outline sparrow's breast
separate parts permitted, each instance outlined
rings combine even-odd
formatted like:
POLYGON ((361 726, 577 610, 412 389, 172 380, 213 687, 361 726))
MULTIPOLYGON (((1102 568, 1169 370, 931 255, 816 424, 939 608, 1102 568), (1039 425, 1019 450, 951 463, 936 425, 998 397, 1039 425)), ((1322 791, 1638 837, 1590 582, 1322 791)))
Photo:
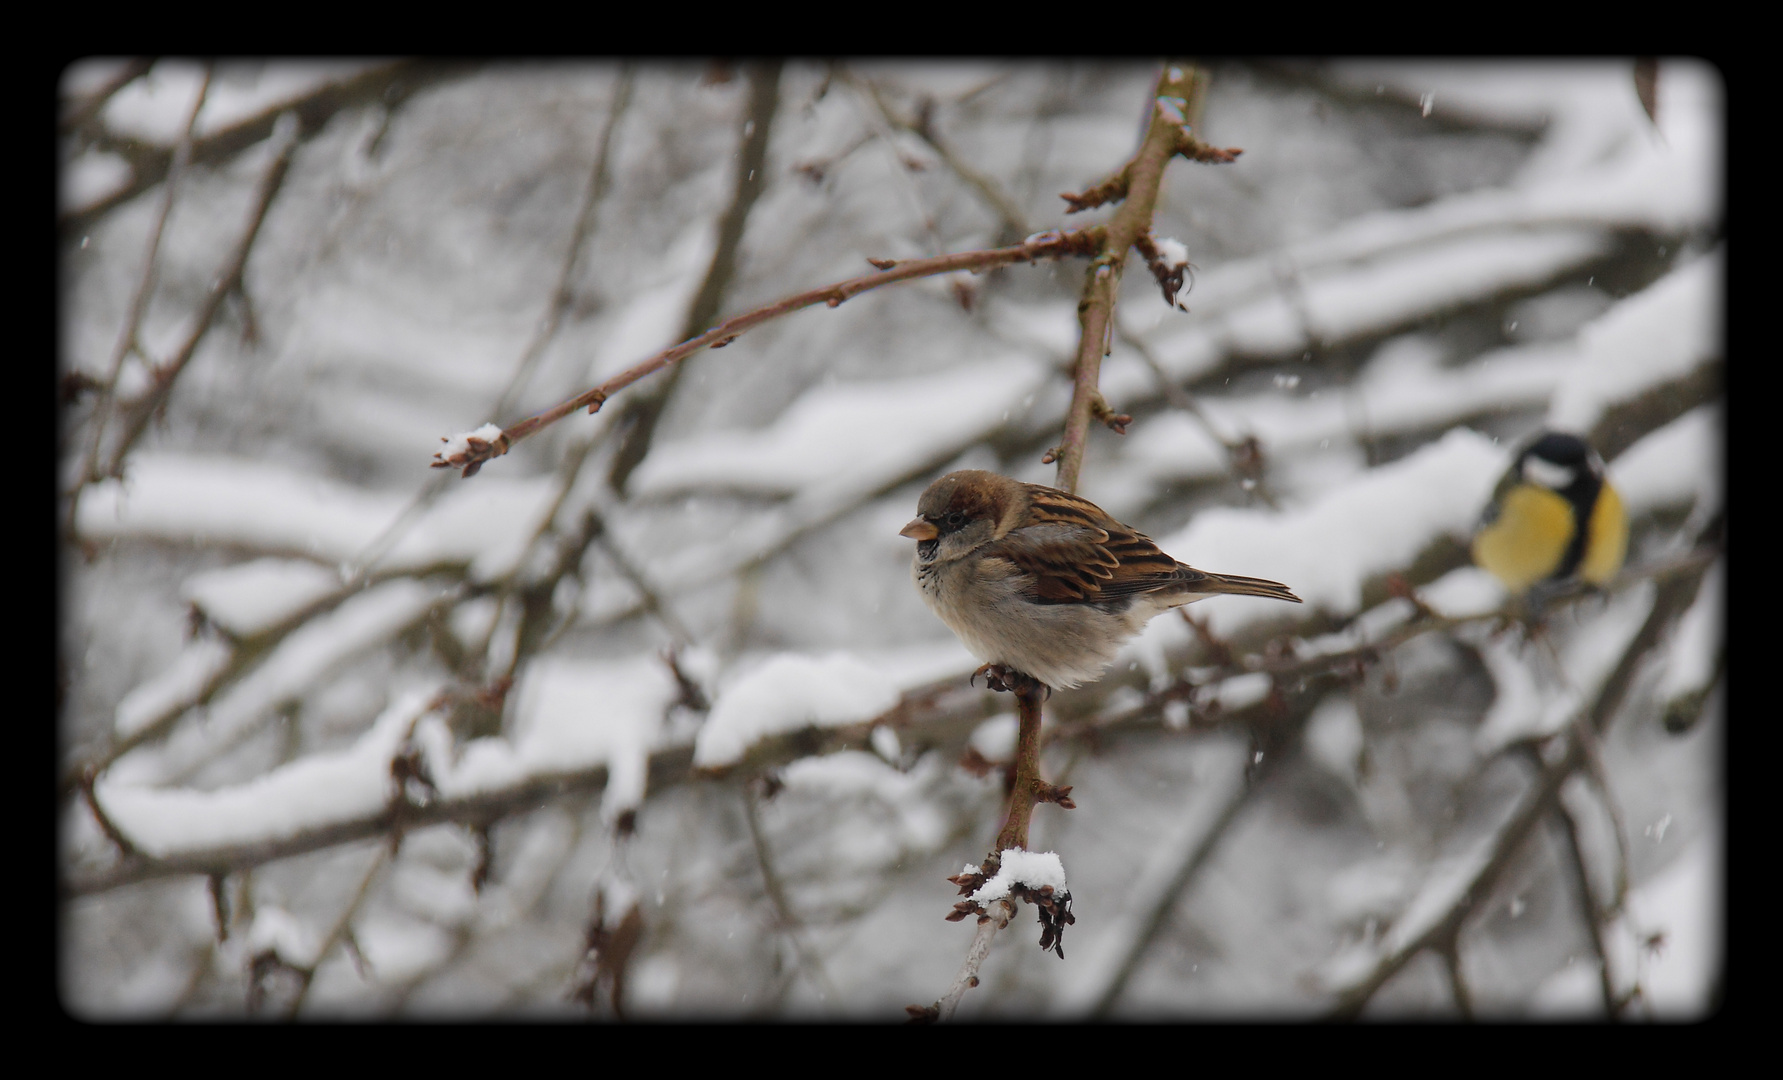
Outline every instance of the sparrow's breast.
POLYGON ((1129 611, 1111 612, 1090 604, 1039 603, 1025 595, 1026 577, 1004 559, 988 558, 926 562, 919 557, 913 565, 913 578, 926 603, 974 655, 986 662, 1011 666, 1056 688, 1069 688, 1098 676, 1122 645, 1145 621, 1129 611))

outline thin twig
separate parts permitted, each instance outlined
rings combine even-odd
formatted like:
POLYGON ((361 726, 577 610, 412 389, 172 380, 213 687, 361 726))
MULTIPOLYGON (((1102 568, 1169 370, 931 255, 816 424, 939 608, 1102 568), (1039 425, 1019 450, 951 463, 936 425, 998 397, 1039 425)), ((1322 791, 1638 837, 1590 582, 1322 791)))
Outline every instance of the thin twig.
POLYGON ((1084 229, 1043 233, 1011 247, 962 252, 931 258, 903 261, 879 260, 880 273, 845 280, 799 293, 728 319, 697 337, 660 352, 595 387, 504 429, 496 446, 458 462, 435 461, 435 465, 469 466, 506 453, 512 445, 573 413, 586 408, 595 413, 608 398, 641 379, 706 348, 724 346, 755 327, 795 311, 820 304, 835 307, 857 295, 883 286, 959 271, 981 271, 1007 265, 1093 252, 1100 245, 1104 229, 1098 225, 1084 229))
MULTIPOLYGON (((640 593, 643 610, 657 617, 679 645, 692 645, 695 641, 694 636, 645 576, 643 572, 618 545, 604 525, 596 534, 595 540, 624 578, 640 593)), ((591 514, 598 513, 590 509, 591 514)))
MULTIPOLYGON (((464 62, 400 60, 374 66, 341 80, 328 82, 297 98, 280 102, 264 111, 195 140, 190 160, 201 165, 223 162, 270 137, 280 116, 291 112, 297 116, 304 139, 321 130, 334 115, 353 106, 376 102, 389 106, 431 84, 473 71, 475 65, 464 62)), ((58 215, 57 229, 65 235, 78 235, 111 210, 154 186, 169 174, 173 152, 161 146, 102 130, 95 132, 93 146, 123 156, 131 166, 132 180, 101 200, 58 215)))
POLYGON ((1605 908, 1597 902, 1590 879, 1579 822, 1565 799, 1557 799, 1556 816, 1566 842, 1567 860, 1572 870, 1582 920, 1585 924, 1598 963, 1600 992, 1606 1017, 1613 1021, 1618 1019, 1617 999, 1610 964, 1611 951, 1606 940, 1603 922, 1605 908))
MULTIPOLYGON (((1563 783, 1584 766, 1584 743, 1568 728, 1556 737, 1562 749, 1557 756, 1544 755, 1545 765, 1523 798, 1485 850, 1483 859, 1455 886, 1442 910, 1419 927, 1390 933, 1371 969, 1338 992, 1333 1018, 1355 1018, 1376 992, 1417 954, 1455 933, 1476 902, 1490 891, 1535 826, 1554 809, 1563 783)), ((1707 561, 1699 568, 1667 579, 1660 585, 1645 621, 1623 652, 1617 664, 1582 715, 1600 737, 1627 696, 1641 661, 1657 646, 1670 624, 1688 608, 1707 561)))
POLYGON ((1147 344, 1117 321, 1117 332, 1123 344, 1132 349, 1152 373, 1156 384, 1168 404, 1192 417, 1225 450, 1228 467, 1237 481, 1272 509, 1278 509, 1279 505, 1263 480, 1262 472, 1263 450, 1255 436, 1239 439, 1226 433, 1203 411, 1194 397, 1169 377, 1147 344))
POLYGON ((100 386, 91 421, 92 427, 87 454, 80 468, 70 501, 68 536, 74 536, 74 516, 81 488, 105 475, 98 467, 118 381, 124 361, 132 351, 140 352, 140 329, 155 284, 155 269, 163 233, 179 188, 190 162, 196 121, 206 99, 212 75, 212 66, 207 66, 171 158, 161 202, 151 225, 137 284, 108 364, 108 371, 100 386))
POLYGON ((1447 935, 1432 946, 1442 962, 1449 987, 1456 1007, 1464 1020, 1474 1019, 1473 996, 1467 984, 1462 967, 1459 946, 1459 921, 1449 926, 1447 935))
POLYGON ((102 84, 83 98, 66 102, 58 120, 58 131, 63 134, 75 131, 94 118, 116 93, 149 71, 154 63, 154 57, 132 59, 124 63, 102 84))
POLYGON ((838 64, 836 70, 841 80, 856 92, 856 99, 868 98, 875 107, 872 111, 864 111, 863 119, 873 135, 891 156, 893 172, 901 179, 900 188, 907 196, 928 240, 928 250, 937 255, 943 250, 934 216, 924 204, 921 192, 911 177, 912 171, 923 168, 922 163, 907 157, 899 150, 892 128, 898 126, 876 98, 876 91, 870 84, 853 76, 838 64))
POLYGON ((797 958, 799 969, 813 979, 827 997, 835 998, 836 992, 825 971, 821 958, 808 948, 803 940, 803 924, 794 913, 775 868, 756 804, 756 797, 749 785, 739 785, 745 818, 764 889, 775 912, 777 924, 791 945, 797 958))
POLYGON ((101 475, 120 477, 124 459, 157 411, 163 407, 174 383, 215 321, 225 299, 243 286, 243 275, 249 255, 273 200, 281 186, 298 143, 298 125, 294 119, 274 132, 274 157, 263 174, 255 194, 243 232, 202 300, 184 342, 169 359, 153 368, 151 390, 132 406, 123 431, 101 475))
POLYGON ((623 65, 617 78, 608 115, 555 282, 547 300, 546 308, 533 337, 522 352, 514 374, 492 411, 496 416, 507 412, 524 389, 538 360, 555 337, 572 302, 571 279, 594 228, 598 209, 607 191, 611 175, 610 158, 615 133, 629 104, 635 81, 634 71, 629 63, 623 65))
MULTIPOLYGON (((719 219, 715 247, 705 275, 689 303, 679 337, 684 340, 703 332, 720 314, 728 288, 736 273, 741 247, 751 213, 768 183, 767 155, 779 106, 780 61, 746 64, 749 93, 739 127, 739 147, 731 201, 719 219)), ((687 365, 676 365, 647 392, 631 395, 615 425, 621 429, 620 441, 609 468, 608 483, 617 492, 625 493, 629 477, 649 452, 658 424, 687 365)))
POLYGON ((961 967, 944 995, 937 1003, 938 1019, 942 1021, 951 1020, 967 990, 980 984, 979 972, 988 954, 991 943, 997 932, 1007 926, 1014 913, 1014 906, 1007 900, 998 900, 992 904, 990 917, 978 925, 961 967))
POLYGON ((316 971, 335 946, 350 936, 350 924, 369 895, 373 883, 391 857, 394 844, 384 844, 379 846, 372 862, 363 876, 353 896, 330 928, 308 966, 300 969, 300 984, 297 992, 287 1009, 286 1019, 293 1018, 300 1009, 313 983, 316 971))
POLYGON ((1242 809, 1260 788, 1259 784, 1243 782, 1243 763, 1235 763, 1235 781, 1212 819, 1187 846, 1176 849, 1177 860, 1162 888, 1153 895, 1153 902, 1143 914, 1106 983, 1095 997, 1089 1016, 1100 1019, 1107 1017, 1150 951, 1152 943, 1167 924, 1171 913, 1192 880, 1207 861, 1242 809))
POLYGON ((940 136, 933 125, 933 102, 925 101, 915 121, 907 120, 895 113, 877 85, 845 68, 842 72, 845 81, 863 88, 887 124, 915 135, 926 143, 952 172, 976 191, 987 205, 998 214, 1008 235, 1016 237, 1025 236, 1031 232, 1024 216, 995 180, 964 162, 940 136))
POLYGON ((1630 859, 1624 820, 1609 780, 1608 770, 1603 760, 1601 741, 1590 728, 1580 723, 1575 723, 1575 731, 1584 744, 1584 774, 1595 789, 1608 818, 1618 862, 1612 875, 1612 898, 1601 906, 1606 913, 1613 914, 1620 911, 1628 888, 1627 876, 1630 859))

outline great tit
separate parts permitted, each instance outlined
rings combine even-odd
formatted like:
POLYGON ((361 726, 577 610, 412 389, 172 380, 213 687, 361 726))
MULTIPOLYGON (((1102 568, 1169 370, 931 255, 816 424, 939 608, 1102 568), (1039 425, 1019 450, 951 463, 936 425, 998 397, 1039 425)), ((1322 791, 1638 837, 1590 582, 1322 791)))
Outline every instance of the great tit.
POLYGON ((1597 586, 1605 584, 1620 570, 1625 556, 1628 531, 1626 511, 1619 495, 1605 477, 1603 459, 1580 438, 1567 433, 1545 432, 1523 448, 1495 489, 1471 548, 1475 563, 1499 578, 1512 593, 1522 594, 1541 583, 1561 584, 1574 577, 1597 586))

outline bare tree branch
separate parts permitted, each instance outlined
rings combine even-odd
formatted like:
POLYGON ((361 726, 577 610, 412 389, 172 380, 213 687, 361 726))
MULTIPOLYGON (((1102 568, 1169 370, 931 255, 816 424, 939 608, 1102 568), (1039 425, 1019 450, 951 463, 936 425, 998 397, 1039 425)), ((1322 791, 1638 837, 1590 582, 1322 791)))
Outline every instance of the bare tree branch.
POLYGON ((113 408, 113 402, 123 363, 131 352, 140 350, 140 328, 155 284, 155 269, 163 233, 192 154, 193 134, 197 118, 207 97, 213 69, 207 65, 171 159, 160 205, 151 226, 135 291, 132 297, 93 410, 88 450, 76 479, 75 498, 71 499, 67 532, 72 538, 75 507, 81 487, 105 474, 98 468, 104 444, 104 436, 113 408))
MULTIPOLYGON (((1367 971, 1337 991, 1333 1018, 1355 1018, 1377 991, 1418 953, 1457 933, 1467 915, 1490 891, 1535 826, 1554 810, 1562 784, 1585 764, 1584 742, 1574 734, 1555 735, 1558 752, 1541 754, 1542 768, 1512 813, 1464 875, 1437 884, 1444 889, 1444 903, 1434 913, 1426 913, 1406 929, 1396 925, 1383 942, 1377 958, 1367 971)), ((1662 581, 1646 619, 1581 717, 1601 735, 1629 692, 1641 661, 1656 647, 1669 626, 1687 609, 1708 563, 1662 581)))
POLYGON ((959 271, 981 271, 1002 266, 1093 251, 1102 238, 1101 226, 1086 229, 1044 233, 1012 247, 964 252, 932 258, 905 261, 873 260, 882 272, 846 280, 790 296, 732 318, 690 340, 666 349, 599 385, 503 430, 499 440, 485 450, 449 460, 436 455, 434 467, 469 467, 506 453, 515 443, 585 407, 594 413, 614 394, 645 377, 703 349, 721 347, 762 323, 820 303, 833 308, 857 295, 886 285, 959 271))
MULTIPOLYGON (((740 141, 732 200, 719 220, 717 242, 706 274, 689 307, 680 336, 684 340, 696 336, 718 318, 727 288, 736 272, 742 242, 753 207, 768 184, 767 153, 779 104, 780 61, 746 64, 749 93, 740 128, 740 141)), ((630 475, 649 452, 657 424, 686 365, 676 365, 647 392, 630 397, 617 422, 623 433, 609 470, 609 485, 623 494, 630 475)))
MULTIPOLYGON (((467 74, 476 66, 460 62, 401 60, 379 65, 351 78, 325 84, 297 100, 287 101, 195 141, 190 160, 201 165, 223 162, 272 135, 278 117, 288 112, 296 114, 303 140, 315 134, 337 113, 360 104, 379 102, 389 105, 406 98, 428 86, 467 74)), ((97 147, 123 156, 132 167, 132 181, 104 199, 58 217, 58 229, 64 236, 81 234, 115 207, 153 187, 168 174, 173 154, 167 148, 104 132, 94 139, 97 147)))
POLYGON ((563 316, 572 302, 571 279, 594 228, 599 208, 608 190, 611 177, 611 154, 615 133, 629 104, 635 83, 635 73, 630 65, 624 65, 618 75, 608 115, 558 273, 537 330, 522 352, 513 377, 493 409, 496 416, 507 412, 525 388, 538 361, 561 327, 563 316))
POLYGON ((1557 799, 1556 817, 1565 841, 1566 861, 1571 869, 1581 917, 1597 961, 1601 998, 1606 1017, 1613 1021, 1618 1018, 1617 996, 1610 967, 1610 950, 1605 938, 1604 907, 1598 903, 1591 882, 1579 822, 1563 799, 1557 799))
POLYGON ((914 120, 908 120, 896 113, 877 84, 844 68, 841 73, 846 81, 863 89, 886 123, 892 127, 915 135, 934 150, 948 169, 974 190, 999 217, 1006 235, 1017 238, 1031 232, 1024 216, 995 180, 967 164, 942 138, 934 125, 935 102, 931 99, 924 99, 914 120))
POLYGON ((989 952, 992 941, 998 931, 1006 927, 1015 913, 1013 905, 1007 899, 993 902, 991 915, 978 925, 964 961, 945 994, 936 1004, 936 1019, 947 1021, 952 1019, 967 990, 978 986, 980 982, 979 972, 989 952))
POLYGON ((1167 61, 1158 78, 1146 135, 1138 151, 1118 173, 1123 204, 1108 224, 1103 244, 1089 267, 1078 309, 1081 334, 1076 358, 1073 396, 1066 418, 1064 437, 1056 453, 1058 467, 1055 487, 1076 491, 1094 404, 1101 400, 1099 382, 1101 360, 1108 351, 1119 284, 1128 249, 1149 232, 1166 164, 1184 147, 1184 122, 1196 109, 1205 84, 1191 64, 1167 61))
POLYGON ((153 66, 154 58, 132 58, 122 64, 107 80, 84 97, 76 100, 64 100, 57 130, 63 135, 75 131, 97 116, 115 94, 144 74, 153 66))
POLYGON ((211 327, 226 297, 242 288, 245 266, 266 215, 284 179, 298 143, 298 127, 294 121, 275 134, 273 157, 258 185, 243 232, 209 287, 184 341, 171 357, 153 367, 151 390, 131 406, 124 428, 101 473, 109 477, 121 476, 124 459, 156 413, 163 407, 174 383, 211 327))

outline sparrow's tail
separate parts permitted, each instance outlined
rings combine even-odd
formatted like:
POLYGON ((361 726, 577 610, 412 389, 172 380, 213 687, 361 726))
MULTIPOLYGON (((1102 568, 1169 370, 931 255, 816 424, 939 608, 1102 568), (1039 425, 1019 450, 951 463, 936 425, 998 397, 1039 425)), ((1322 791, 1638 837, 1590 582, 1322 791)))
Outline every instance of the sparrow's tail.
POLYGON ((1265 579, 1200 572, 1202 576, 1189 586, 1195 593, 1206 595, 1226 594, 1260 596, 1297 603, 1302 603, 1301 599, 1281 583, 1265 579))

